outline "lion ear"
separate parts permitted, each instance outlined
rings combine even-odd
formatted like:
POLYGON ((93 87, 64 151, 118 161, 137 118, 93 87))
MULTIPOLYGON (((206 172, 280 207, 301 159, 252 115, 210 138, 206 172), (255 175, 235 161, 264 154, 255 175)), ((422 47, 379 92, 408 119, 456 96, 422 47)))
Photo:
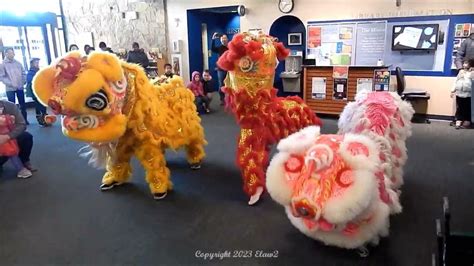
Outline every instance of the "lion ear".
POLYGON ((38 99, 43 105, 47 105, 48 101, 54 93, 54 84, 56 73, 55 67, 48 67, 40 70, 35 76, 33 83, 33 90, 35 94, 38 99))
POLYGON ((120 61, 117 56, 109 53, 99 52, 92 52, 89 56, 87 63, 87 67, 98 71, 104 76, 106 80, 111 81, 118 81, 122 79, 123 75, 123 71, 121 67, 120 61))

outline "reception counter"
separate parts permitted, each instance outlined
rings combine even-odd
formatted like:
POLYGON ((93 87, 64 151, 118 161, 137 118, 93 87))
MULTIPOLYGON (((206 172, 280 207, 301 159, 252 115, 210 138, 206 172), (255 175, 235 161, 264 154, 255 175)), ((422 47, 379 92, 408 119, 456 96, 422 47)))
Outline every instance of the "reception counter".
POLYGON ((385 66, 350 66, 348 71, 347 90, 347 100, 339 100, 333 99, 333 88, 334 84, 333 71, 333 66, 303 66, 304 83, 303 88, 303 98, 307 105, 315 112, 319 114, 328 114, 339 115, 347 103, 354 100, 357 88, 357 81, 361 78, 373 78, 375 69, 388 68, 385 66), (326 94, 324 99, 312 99, 312 78, 326 78, 326 94))

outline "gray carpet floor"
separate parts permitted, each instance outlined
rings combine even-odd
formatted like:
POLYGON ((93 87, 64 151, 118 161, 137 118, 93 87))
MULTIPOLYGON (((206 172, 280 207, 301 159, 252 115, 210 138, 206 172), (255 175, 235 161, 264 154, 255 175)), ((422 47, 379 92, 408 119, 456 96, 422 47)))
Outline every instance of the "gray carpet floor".
MULTIPOLYGON (((189 171, 183 152, 167 152, 167 158, 176 190, 160 203, 153 200, 144 179, 144 172, 137 161, 133 161, 134 173, 131 183, 107 192, 100 192, 99 188, 102 172, 91 168, 75 153, 83 144, 69 140, 62 136, 59 125, 49 128, 40 128, 34 123, 27 128, 34 136, 35 142, 32 161, 40 169, 31 179, 23 180, 17 179, 10 165, 5 165, 0 182, 0 265, 193 265, 210 264, 245 265, 431 265, 431 255, 435 248, 435 219, 442 215, 442 196, 449 196, 452 210, 452 228, 458 231, 474 231, 474 212, 472 208, 474 196, 474 130, 456 130, 444 122, 414 125, 414 134, 408 141, 409 159, 406 166, 405 183, 401 200, 404 208, 404 212, 391 218, 390 236, 382 240, 379 246, 372 248, 369 258, 361 258, 354 252, 326 246, 299 233, 289 222, 282 208, 266 195, 256 207, 246 206, 247 197, 242 193, 240 174, 234 162, 238 129, 232 117, 217 106, 216 112, 202 117, 209 144, 206 149, 208 156, 200 171, 189 171), (206 260, 196 257, 196 252, 219 252, 250 251, 277 255, 277 258, 233 258, 206 260)), ((323 133, 336 133, 336 119, 324 119, 323 133)))

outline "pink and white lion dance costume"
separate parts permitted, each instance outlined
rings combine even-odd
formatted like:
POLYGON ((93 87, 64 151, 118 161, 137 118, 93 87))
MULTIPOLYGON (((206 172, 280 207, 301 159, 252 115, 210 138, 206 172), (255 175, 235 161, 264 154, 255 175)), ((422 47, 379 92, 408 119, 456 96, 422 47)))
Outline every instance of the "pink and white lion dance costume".
POLYGON ((407 159, 405 141, 411 134, 411 118, 414 112, 410 104, 401 100, 397 94, 388 92, 365 92, 357 95, 355 101, 348 104, 341 115, 339 122, 339 134, 321 135, 319 127, 315 126, 308 127, 280 141, 277 148, 279 152, 273 158, 267 171, 267 188, 272 198, 284 207, 291 223, 307 236, 321 241, 328 245, 333 245, 349 249, 360 249, 366 256, 368 251, 364 246, 369 243, 377 244, 380 237, 387 236, 389 227, 389 215, 402 212, 399 200, 399 188, 403 183, 402 168, 407 159))

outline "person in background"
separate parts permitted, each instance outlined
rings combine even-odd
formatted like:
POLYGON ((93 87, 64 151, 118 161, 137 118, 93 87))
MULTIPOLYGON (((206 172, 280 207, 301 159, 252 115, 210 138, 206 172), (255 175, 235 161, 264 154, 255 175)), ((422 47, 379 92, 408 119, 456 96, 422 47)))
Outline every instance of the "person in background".
POLYGON ((39 60, 41 59, 36 58, 32 58, 30 62, 30 68, 27 74, 26 80, 27 84, 26 85, 26 89, 27 95, 31 97, 34 101, 35 105, 36 118, 38 122, 39 125, 44 126, 48 126, 49 124, 45 122, 45 117, 47 114, 47 108, 39 102, 37 98, 32 89, 32 82, 34 77, 38 71, 39 69, 39 60))
POLYGON ((112 53, 114 53, 112 49, 108 47, 107 46, 105 42, 100 42, 99 45, 99 49, 100 47, 101 51, 112 53))
POLYGON ((69 47, 69 51, 68 49, 69 52, 74 51, 79 51, 79 47, 75 44, 71 44, 69 47))
POLYGON ((471 33, 469 37, 462 42, 461 45, 458 50, 455 61, 457 69, 459 70, 463 69, 463 64, 466 60, 468 61, 472 59, 474 59, 474 33, 471 33))
MULTIPOLYGON (((32 176, 32 172, 26 168, 19 157, 19 149, 17 141, 11 138, 5 142, 0 145, 0 156, 8 158, 12 163, 16 169, 18 178, 28 178, 32 176)), ((5 135, 11 134, 14 128, 15 123, 14 121, 14 117, 8 114, 0 114, 0 134, 5 135)))
POLYGON ((14 51, 11 47, 6 49, 6 56, 3 64, 0 64, 0 80, 6 87, 6 91, 7 97, 10 102, 15 103, 15 95, 18 100, 20 106, 21 112, 26 123, 28 125, 26 106, 25 102, 24 89, 23 87, 25 83, 26 79, 25 71, 21 63, 14 59, 15 55, 14 51))
MULTIPOLYGON (((0 133, 0 145, 8 142, 9 140, 16 139, 19 150, 18 155, 23 165, 27 169, 32 172, 37 171, 33 167, 30 161, 30 156, 33 145, 33 136, 26 131, 26 125, 25 121, 23 117, 20 113, 17 106, 11 102, 0 100, 0 115, 10 115, 14 117, 14 124, 11 129, 9 133, 5 134, 0 133)), ((2 165, 9 160, 9 157, 5 156, 0 156, 0 166, 4 166, 2 165)), ((25 178, 24 176, 21 177, 25 178)))
POLYGON ((92 52, 95 51, 95 48, 93 47, 89 47, 89 48, 86 53, 86 55, 88 55, 92 52))
POLYGON ((172 65, 168 63, 167 62, 164 66, 164 71, 165 69, 164 75, 168 78, 172 78, 175 74, 173 72, 172 65))
POLYGON ((203 71, 202 79, 201 81, 203 85, 203 91, 208 100, 208 109, 210 109, 209 107, 212 100, 212 98, 214 90, 214 83, 212 79, 212 77, 209 71, 207 69, 203 71))
MULTIPOLYGON (((211 48, 212 52, 217 53, 219 57, 222 56, 223 53, 228 50, 228 38, 225 34, 221 36, 220 37, 221 46, 216 46, 215 40, 219 38, 219 34, 217 32, 213 34, 211 48)), ((219 92, 221 103, 221 105, 224 105, 225 98, 225 94, 223 93, 221 89, 224 85, 224 81, 226 77, 227 73, 226 71, 218 67, 216 67, 217 72, 218 76, 219 92)))
POLYGON ((84 52, 87 56, 89 53, 90 48, 91 50, 91 46, 87 44, 84 46, 84 52))
POLYGON ((201 82, 201 76, 199 72, 195 70, 192 74, 192 79, 190 83, 187 86, 193 93, 195 97, 195 102, 197 109, 199 113, 205 112, 208 113, 210 112, 209 107, 209 101, 206 95, 204 94, 203 85, 201 82))
POLYGON ((149 63, 149 60, 146 54, 143 49, 140 49, 139 44, 136 42, 135 41, 132 45, 132 50, 128 52, 127 59, 126 61, 130 63, 133 63, 138 64, 144 68, 145 70, 149 63))
POLYGON ((455 85, 451 92, 451 97, 456 96, 456 101, 455 128, 457 129, 470 127, 471 117, 471 103, 472 91, 474 83, 473 81, 474 77, 474 59, 469 60, 465 60, 463 63, 463 68, 460 70, 456 79, 455 85))

